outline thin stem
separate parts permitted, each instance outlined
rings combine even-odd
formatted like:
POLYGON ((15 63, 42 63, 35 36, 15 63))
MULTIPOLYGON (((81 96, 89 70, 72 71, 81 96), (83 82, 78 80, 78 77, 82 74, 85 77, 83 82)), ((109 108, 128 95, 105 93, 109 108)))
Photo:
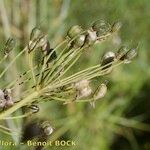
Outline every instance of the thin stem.
POLYGON ((3 71, 0 75, 0 78, 4 75, 7 70, 11 67, 18 57, 19 58, 26 50, 26 48, 25 48, 13 59, 3 71))

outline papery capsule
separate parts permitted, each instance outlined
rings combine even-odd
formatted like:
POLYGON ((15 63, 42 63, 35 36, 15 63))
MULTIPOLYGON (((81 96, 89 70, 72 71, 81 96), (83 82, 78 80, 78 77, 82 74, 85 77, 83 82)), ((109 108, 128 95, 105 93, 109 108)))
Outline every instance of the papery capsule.
POLYGON ((80 26, 76 25, 72 27, 71 26, 70 31, 69 29, 67 36, 68 34, 68 37, 72 40, 74 38, 75 38, 73 42, 72 41, 72 45, 79 47, 82 47, 84 45, 85 39, 86 36, 83 34, 82 35, 83 30, 80 26))
POLYGON ((32 105, 28 107, 31 109, 32 113, 36 113, 39 112, 39 107, 36 105, 32 104, 32 105))
POLYGON ((77 98, 82 98, 90 96, 92 92, 92 90, 90 86, 87 87, 83 89, 78 92, 77 98))
POLYGON ((80 34, 84 31, 83 30, 80 26, 76 25, 74 26, 72 26, 68 32, 67 35, 71 38, 73 38, 79 34, 80 34))
POLYGON ((43 122, 42 127, 44 129, 44 133, 48 136, 52 134, 54 130, 54 129, 50 124, 50 123, 46 121, 47 122, 43 122))
POLYGON ((6 107, 10 107, 14 105, 14 102, 12 97, 12 93, 11 89, 4 89, 3 93, 4 91, 4 96, 6 100, 6 107))
POLYGON ((95 32, 96 31, 98 37, 102 36, 103 35, 104 35, 109 32, 111 28, 110 24, 106 22, 103 20, 98 20, 94 22, 92 26, 92 28, 95 32))
POLYGON ((40 38, 42 34, 43 35, 42 31, 37 27, 36 27, 32 29, 30 36, 30 41, 34 41, 34 40, 39 38, 39 36, 40 38))
POLYGON ((91 45, 92 45, 96 42, 97 38, 96 31, 90 30, 88 30, 88 34, 86 36, 86 44, 90 46, 91 45))
POLYGON ((15 40, 12 38, 10 38, 6 41, 4 49, 4 54, 7 55, 11 52, 9 51, 12 51, 15 46, 15 40))
POLYGON ((77 91, 77 99, 85 97, 89 97, 87 96, 91 95, 92 91, 91 86, 90 88, 89 81, 87 80, 82 80, 80 81, 75 84, 75 88, 77 91))
POLYGON ((111 32, 116 32, 120 29, 122 25, 121 22, 116 22, 112 25, 111 30, 111 32))
POLYGON ((129 48, 128 48, 124 46, 123 46, 117 51, 116 55, 116 59, 119 60, 124 60, 128 51, 129 51, 129 48))
POLYGON ((95 108, 95 101, 102 98, 106 95, 107 91, 107 81, 103 82, 105 83, 100 84, 100 85, 95 91, 93 95, 93 99, 90 103, 93 108, 95 108))
POLYGON ((126 55, 126 59, 130 61, 135 57, 137 56, 137 49, 135 48, 133 48, 129 50, 126 55))
POLYGON ((82 80, 76 83, 75 84, 75 88, 78 90, 80 90, 87 87, 88 86, 89 86, 90 81, 88 80, 82 80))
POLYGON ((111 62, 113 62, 115 60, 115 53, 110 51, 105 53, 102 58, 102 57, 101 66, 105 66, 105 67, 102 68, 102 70, 104 70, 109 68, 109 70, 106 71, 110 72, 112 69, 111 69, 112 63, 111 62), (107 65, 107 64, 109 64, 107 65), (105 65, 106 65, 106 66, 105 65))
POLYGON ((137 54, 137 49, 135 48, 129 49, 125 47, 123 47, 119 49, 116 55, 117 60, 125 61, 123 62, 126 63, 126 64, 131 62, 131 61, 137 54))
POLYGON ((50 44, 49 41, 47 40, 47 42, 43 45, 42 49, 45 54, 45 55, 47 58, 51 54, 50 58, 47 60, 47 62, 53 61, 52 60, 55 60, 57 57, 56 51, 54 51, 52 48, 50 48, 50 44), (53 51, 53 52, 52 52, 53 51), (52 54, 51 53, 52 53, 52 54))
POLYGON ((100 84, 100 85, 96 90, 93 96, 94 100, 97 100, 102 98, 106 95, 107 91, 107 87, 106 83, 104 83, 100 84))
POLYGON ((36 28, 33 28, 31 33, 30 36, 30 40, 28 45, 29 53, 35 49, 35 48, 42 47, 47 41, 47 36, 43 34, 41 30, 39 28, 35 27, 36 28))

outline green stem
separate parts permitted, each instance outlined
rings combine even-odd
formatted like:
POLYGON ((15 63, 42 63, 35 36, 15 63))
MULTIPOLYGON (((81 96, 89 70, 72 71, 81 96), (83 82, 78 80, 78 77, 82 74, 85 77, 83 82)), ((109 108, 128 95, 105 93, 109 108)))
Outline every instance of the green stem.
POLYGON ((15 111, 28 103, 31 103, 36 100, 33 98, 35 98, 41 93, 35 92, 33 93, 24 99, 15 104, 14 106, 5 111, 0 114, 0 120, 6 118, 7 116, 15 111))

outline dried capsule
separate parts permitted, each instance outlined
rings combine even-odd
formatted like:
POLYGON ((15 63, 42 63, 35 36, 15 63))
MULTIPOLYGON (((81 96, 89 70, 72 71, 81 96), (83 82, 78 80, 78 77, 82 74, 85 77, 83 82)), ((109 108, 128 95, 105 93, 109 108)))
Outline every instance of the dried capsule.
POLYGON ((100 84, 100 85, 95 91, 93 95, 93 99, 90 103, 94 109, 95 107, 95 101, 102 98, 106 95, 107 91, 107 81, 103 82, 105 83, 100 84))
POLYGON ((126 60, 130 61, 135 57, 137 56, 137 49, 135 48, 133 48, 129 50, 126 55, 126 60))
POLYGON ((119 60, 124 60, 126 56, 126 55, 129 50, 127 47, 123 46, 117 51, 116 55, 116 59, 119 60))
POLYGON ((85 42, 85 37, 86 37, 83 33, 82 34, 83 30, 80 26, 76 25, 72 27, 71 27, 67 34, 68 36, 71 40, 74 39, 72 43, 70 43, 74 46, 81 47, 83 46, 85 42))
POLYGON ((92 45, 96 42, 97 38, 96 31, 90 30, 86 31, 89 33, 86 35, 86 44, 90 46, 91 45, 92 45))
POLYGON ((87 96, 91 95, 92 91, 91 86, 90 88, 89 81, 87 80, 82 80, 80 81, 75 84, 75 88, 77 91, 77 99, 84 98, 85 97, 89 97, 87 96))
POLYGON ((57 57, 56 51, 53 50, 55 49, 50 48, 50 44, 48 40, 47 41, 44 45, 43 44, 42 50, 45 54, 45 55, 42 61, 42 65, 44 63, 44 59, 45 57, 49 59, 47 61, 46 64, 47 64, 51 62, 51 61, 56 59, 57 57), (51 55, 50 57, 48 56, 51 55), (52 53, 52 51, 53 51, 53 52, 52 53))
POLYGON ((89 80, 82 80, 76 83, 75 84, 75 88, 78 90, 80 90, 87 87, 88 85, 89 87, 89 82, 90 84, 89 80))
POLYGON ((68 32, 67 35, 71 38, 73 38, 79 34, 80 34, 84 31, 83 30, 80 26, 76 25, 74 26, 72 26, 68 32))
POLYGON ((112 63, 115 59, 115 53, 110 51, 108 52, 107 52, 103 55, 101 63, 101 66, 105 66, 101 69, 104 70, 106 69, 107 71, 108 74, 112 69, 111 67, 112 65, 112 63))
POLYGON ((6 107, 5 105, 6 108, 14 105, 14 102, 12 97, 12 93, 11 89, 4 89, 3 92, 4 92, 4 96, 6 100, 6 107))
POLYGON ((30 36, 30 41, 35 41, 33 40, 37 39, 43 35, 43 34, 39 28, 37 27, 36 27, 32 29, 30 36))
POLYGON ((106 83, 104 83, 100 84, 100 85, 96 90, 93 96, 94 100, 97 100, 102 98, 106 95, 107 91, 107 87, 106 83))
POLYGON ((15 46, 15 40, 12 38, 10 38, 6 41, 4 49, 4 54, 7 56, 10 52, 11 51, 12 51, 15 46))
POLYGON ((48 121, 46 121, 42 123, 42 128, 44 129, 44 133, 48 136, 52 134, 54 130, 54 129, 50 124, 48 121))
POLYGON ((36 28, 32 29, 32 31, 30 35, 30 40, 28 46, 29 51, 28 49, 28 51, 29 53, 35 49, 39 47, 41 47, 47 42, 47 38, 46 35, 43 34, 39 28, 35 27, 36 28))
POLYGON ((32 105, 28 107, 31 109, 32 113, 36 113, 39 112, 39 107, 36 105, 32 104, 32 105))
POLYGON ((121 47, 116 54, 116 59, 119 60, 124 61, 124 63, 130 63, 133 58, 137 55, 137 49, 135 48, 130 49, 126 47, 121 47))
POLYGON ((116 22, 112 25, 111 30, 111 32, 116 32, 120 29, 122 25, 121 22, 116 22))
POLYGON ((106 22, 103 20, 98 20, 94 22, 92 26, 92 28, 95 32, 96 31, 97 36, 99 37, 103 35, 104 35, 109 32, 111 28, 110 24, 106 22))

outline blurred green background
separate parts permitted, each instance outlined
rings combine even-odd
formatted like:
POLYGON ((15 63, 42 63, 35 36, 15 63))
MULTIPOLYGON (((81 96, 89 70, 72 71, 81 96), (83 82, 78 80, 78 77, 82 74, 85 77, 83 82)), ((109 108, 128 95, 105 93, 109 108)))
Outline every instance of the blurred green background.
MULTIPOLYGON (((150 150, 150 128, 148 124, 150 123, 150 66, 149 57, 150 59, 149 45, 150 37, 149 33, 150 25, 150 5, 149 0, 0 0, 0 47, 2 50, 3 44, 9 36, 13 36, 17 41, 19 46, 14 53, 16 53, 24 47, 29 39, 29 35, 32 28, 38 25, 42 26, 43 30, 48 34, 52 48, 64 39, 66 33, 71 26, 76 24, 80 25, 84 28, 90 27, 93 22, 99 19, 103 19, 111 23, 118 21, 122 22, 122 27, 119 33, 112 38, 101 44, 98 44, 88 50, 74 67, 72 72, 80 70, 84 68, 100 62, 101 55, 106 51, 115 51, 122 45, 138 45, 138 56, 131 64, 122 66, 117 68, 110 74, 102 78, 98 78, 94 80, 95 84, 102 79, 106 79, 109 80, 109 84, 107 96, 103 100, 96 103, 96 108, 92 109, 89 104, 78 104, 65 106, 57 102, 49 102, 40 104, 41 111, 36 117, 50 120, 55 128, 64 127, 64 132, 58 136, 62 139, 76 141, 76 146, 68 147, 61 147, 46 148, 50 149, 101 150, 150 150)), ((10 139, 12 138, 1 133, 0 134, 0 139, 10 139)), ((17 64, 19 70, 24 65, 22 60, 20 60, 20 64, 17 64)), ((15 149, 27 149, 19 146, 14 148, 15 149)), ((13 149, 9 147, 5 147, 5 149, 13 149)), ((0 149, 4 149, 1 145, 0 149)))

